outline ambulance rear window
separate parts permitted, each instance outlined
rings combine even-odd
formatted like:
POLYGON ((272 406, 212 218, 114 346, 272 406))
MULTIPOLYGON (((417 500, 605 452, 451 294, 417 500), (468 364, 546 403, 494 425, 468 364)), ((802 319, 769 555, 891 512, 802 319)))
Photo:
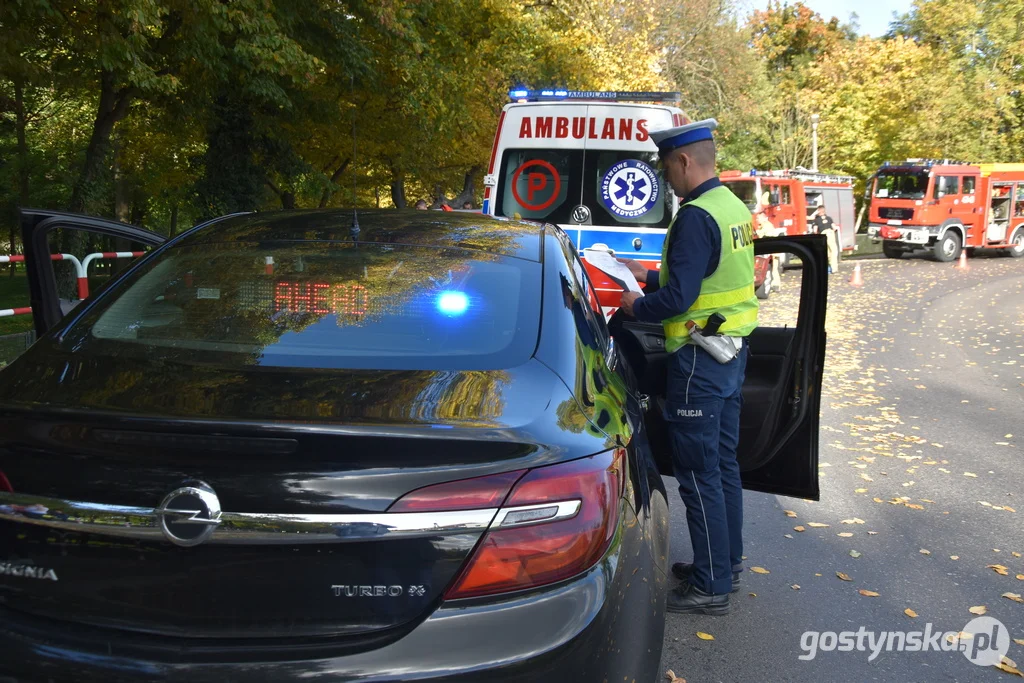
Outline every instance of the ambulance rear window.
POLYGON ((673 196, 657 168, 657 155, 653 152, 596 150, 532 149, 505 149, 500 169, 496 213, 510 218, 518 214, 521 218, 562 224, 579 223, 606 226, 640 226, 652 228, 666 228, 671 220, 671 203, 673 196), (573 214, 579 206, 586 207, 583 220, 573 214))

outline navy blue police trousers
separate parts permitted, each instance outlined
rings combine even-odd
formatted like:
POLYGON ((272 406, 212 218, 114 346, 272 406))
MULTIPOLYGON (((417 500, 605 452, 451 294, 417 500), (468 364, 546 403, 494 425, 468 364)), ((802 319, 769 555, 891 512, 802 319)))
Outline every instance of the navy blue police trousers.
POLYGON ((742 571, 742 491, 737 451, 743 385, 748 350, 746 340, 736 358, 726 364, 721 364, 705 351, 693 344, 684 345, 671 356, 669 362, 665 414, 672 444, 673 468, 685 509, 693 553, 693 571, 689 580, 697 588, 710 594, 726 594, 731 591, 732 572, 742 571))

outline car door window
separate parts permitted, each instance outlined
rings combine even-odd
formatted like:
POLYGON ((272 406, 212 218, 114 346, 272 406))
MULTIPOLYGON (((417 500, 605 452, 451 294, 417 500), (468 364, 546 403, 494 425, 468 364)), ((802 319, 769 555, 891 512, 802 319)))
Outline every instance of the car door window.
POLYGON ((934 192, 934 198, 939 199, 945 196, 958 194, 958 182, 959 178, 955 176, 938 176, 936 180, 934 192))

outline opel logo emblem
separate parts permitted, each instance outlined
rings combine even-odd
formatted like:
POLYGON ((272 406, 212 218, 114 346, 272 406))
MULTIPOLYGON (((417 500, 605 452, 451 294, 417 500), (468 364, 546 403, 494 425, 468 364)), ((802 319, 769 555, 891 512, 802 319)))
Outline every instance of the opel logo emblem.
POLYGON ((581 224, 588 222, 590 219, 591 213, 589 208, 585 205, 578 205, 573 210, 571 215, 573 222, 581 224))
POLYGON ((211 487, 203 482, 196 482, 191 485, 179 488, 166 496, 155 511, 162 533, 167 540, 176 545, 188 547, 200 544, 209 538, 221 521, 221 510, 219 500, 211 487))

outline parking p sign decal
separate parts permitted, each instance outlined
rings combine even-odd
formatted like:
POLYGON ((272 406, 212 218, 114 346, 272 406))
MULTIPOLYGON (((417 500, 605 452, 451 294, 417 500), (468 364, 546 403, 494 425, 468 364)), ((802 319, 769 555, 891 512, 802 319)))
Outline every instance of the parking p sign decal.
POLYGON ((559 198, 561 187, 561 180, 557 169, 550 163, 541 159, 533 159, 525 162, 518 167, 513 174, 511 186, 516 201, 525 209, 531 211, 542 211, 550 207, 559 198), (520 188, 520 181, 525 172, 525 188, 520 188))

